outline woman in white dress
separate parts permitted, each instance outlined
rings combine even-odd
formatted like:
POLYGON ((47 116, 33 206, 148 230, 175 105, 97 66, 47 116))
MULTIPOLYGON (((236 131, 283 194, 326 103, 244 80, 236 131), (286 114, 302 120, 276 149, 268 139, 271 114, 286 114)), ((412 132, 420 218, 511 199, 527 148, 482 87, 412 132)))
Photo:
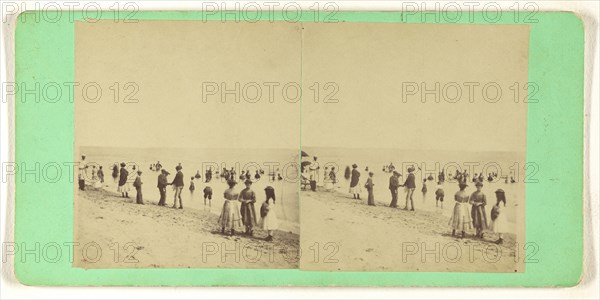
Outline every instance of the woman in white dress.
POLYGON ((491 220, 489 225, 489 229, 493 232, 497 233, 499 235, 499 239, 495 242, 498 244, 503 244, 503 233, 506 232, 506 216, 503 210, 505 209, 506 203, 505 193, 501 188, 495 191, 497 201, 496 205, 492 208, 491 215, 491 220), (499 205, 502 201, 503 205, 499 205))
POLYGON ((224 235, 227 230, 230 235, 234 235, 236 230, 241 230, 242 224, 239 201, 239 193, 235 189, 235 185, 238 183, 233 180, 229 180, 227 183, 229 187, 228 189, 224 191, 224 203, 218 223, 221 227, 221 231, 224 235))
POLYGON ((469 197, 465 190, 468 185, 461 182, 459 185, 459 191, 455 195, 455 201, 456 203, 451 217, 449 223, 452 229, 452 236, 455 236, 456 231, 460 230, 462 234, 461 237, 464 238, 465 236, 465 230, 471 229, 471 223, 469 197))
POLYGON ((268 235, 265 239, 267 241, 273 241, 273 231, 278 229, 278 221, 275 208, 275 192, 273 187, 268 186, 265 188, 266 200, 262 205, 260 210, 260 214, 261 218, 259 224, 262 229, 267 231, 268 235))

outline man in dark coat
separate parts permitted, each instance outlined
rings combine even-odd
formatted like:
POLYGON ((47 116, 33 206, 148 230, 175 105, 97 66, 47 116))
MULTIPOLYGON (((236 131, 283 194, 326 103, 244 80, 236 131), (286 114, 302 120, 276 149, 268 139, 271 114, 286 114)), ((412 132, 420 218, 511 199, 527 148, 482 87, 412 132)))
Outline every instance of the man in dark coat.
POLYGON ((352 167, 350 185, 350 192, 354 194, 353 195, 354 199, 359 199, 360 201, 360 187, 358 183, 359 183, 360 173, 357 169, 358 166, 355 164, 353 164, 352 167))
POLYGON ((169 174, 165 169, 161 169, 161 173, 158 177, 157 189, 158 188, 160 193, 160 197, 158 205, 161 206, 165 206, 166 204, 166 186, 169 185, 167 177, 169 174))
POLYGON ((173 181, 171 184, 175 186, 174 203, 173 208, 177 208, 176 203, 177 205, 177 201, 179 198, 179 209, 183 209, 182 202, 181 194, 184 186, 184 176, 182 172, 181 171, 182 167, 183 166, 179 165, 176 168, 177 172, 173 181))
POLYGON ((404 210, 408 210, 408 204, 410 199, 411 208, 410 211, 414 211, 413 194, 416 187, 415 179, 415 175, 412 173, 416 170, 412 166, 408 168, 409 175, 407 177, 405 182, 403 186, 405 187, 407 191, 406 200, 406 204, 404 208, 404 210))
POLYGON ((141 179, 142 171, 138 170, 137 172, 137 176, 133 184, 133 185, 136 189, 136 203, 139 204, 143 205, 142 186, 143 183, 141 179))
POLYGON ((129 188, 127 181, 128 179, 129 174, 126 168, 125 169, 126 164, 124 163, 120 163, 121 168, 119 173, 118 191, 121 192, 123 197, 125 198, 129 198, 128 194, 129 188))
POLYGON ((389 184, 389 188, 392 196, 392 200, 389 206, 393 208, 397 208, 398 194, 398 187, 400 186, 399 179, 399 175, 400 175, 397 171, 393 171, 393 173, 390 177, 389 184))

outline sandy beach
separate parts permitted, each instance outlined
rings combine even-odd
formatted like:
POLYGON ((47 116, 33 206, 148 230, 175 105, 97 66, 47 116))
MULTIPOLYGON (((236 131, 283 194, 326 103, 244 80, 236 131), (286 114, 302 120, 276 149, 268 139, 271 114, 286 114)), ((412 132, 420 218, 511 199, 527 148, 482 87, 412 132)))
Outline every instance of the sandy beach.
POLYGON ((145 205, 135 205, 135 192, 131 193, 129 199, 120 198, 116 192, 98 189, 87 186, 85 191, 75 191, 75 212, 74 241, 83 251, 75 251, 73 266, 87 269, 96 268, 284 268, 289 269, 298 267, 299 234, 283 231, 275 231, 273 242, 263 241, 267 234, 257 228, 253 237, 239 235, 229 236, 221 234, 220 229, 217 224, 218 216, 211 212, 192 209, 175 209, 157 206, 155 201, 146 201, 145 205))
MULTIPOLYGON (((497 245, 493 242, 498 238, 494 233, 486 233, 483 240, 473 238, 474 231, 468 232, 466 238, 452 237, 447 217, 440 211, 426 211, 417 209, 413 212, 388 207, 389 199, 376 198, 376 207, 366 206, 366 192, 362 200, 352 199, 352 195, 347 193, 347 188, 340 187, 332 192, 318 188, 316 192, 308 191, 301 192, 301 217, 302 231, 301 242, 302 250, 318 243, 320 250, 320 255, 303 255, 300 264, 301 269, 309 270, 350 271, 427 271, 470 272, 518 272, 521 264, 514 262, 524 258, 515 257, 516 241, 515 234, 505 234, 503 245, 497 245)), ((446 209, 454 207, 454 201, 446 201, 446 209)), ((401 189, 399 198, 403 200, 404 193, 401 189)))

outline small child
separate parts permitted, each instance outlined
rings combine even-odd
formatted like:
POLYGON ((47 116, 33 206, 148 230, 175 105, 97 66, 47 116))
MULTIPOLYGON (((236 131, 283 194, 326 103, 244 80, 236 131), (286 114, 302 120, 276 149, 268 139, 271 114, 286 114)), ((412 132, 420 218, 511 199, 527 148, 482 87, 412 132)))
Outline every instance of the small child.
POLYGON ((441 181, 438 181, 437 184, 435 193, 436 197, 436 207, 438 207, 438 200, 441 205, 442 210, 443 209, 444 193, 444 192, 441 181))
POLYGON ((209 202, 209 207, 211 206, 212 198, 212 194, 213 192, 211 187, 210 186, 206 186, 203 190, 204 196, 204 205, 206 205, 206 201, 208 198, 209 202))
POLYGON ((262 205, 260 209, 260 213, 261 219, 259 224, 262 229, 267 231, 268 235, 265 239, 267 241, 273 241, 273 231, 278 228, 278 221, 275 209, 275 192, 272 186, 268 186, 265 188, 266 200, 262 205), (273 202, 268 202, 271 198, 273 202))
POLYGON ((423 179, 423 186, 421 191, 423 196, 423 200, 424 202, 426 197, 427 191, 427 187, 426 185, 427 179, 423 179))
POLYGON ((506 230, 506 217, 502 211, 506 205, 505 193, 501 188, 495 191, 497 201, 496 204, 492 209, 491 214, 491 219, 489 227, 492 232, 498 233, 499 237, 495 244, 503 244, 503 234, 506 230), (504 203, 500 206, 500 202, 504 203))
POLYGON ((195 177, 191 177, 191 179, 189 189, 191 193, 193 193, 195 189, 194 181, 195 177))
POLYGON ((330 179, 333 183, 334 184, 338 183, 337 182, 336 176, 335 167, 332 167, 330 172, 329 173, 329 177, 330 179))
POLYGON ((139 204, 143 205, 142 191, 142 187, 143 181, 142 183, 141 177, 142 171, 138 170, 137 172, 137 176, 133 184, 136 189, 136 203, 139 204))

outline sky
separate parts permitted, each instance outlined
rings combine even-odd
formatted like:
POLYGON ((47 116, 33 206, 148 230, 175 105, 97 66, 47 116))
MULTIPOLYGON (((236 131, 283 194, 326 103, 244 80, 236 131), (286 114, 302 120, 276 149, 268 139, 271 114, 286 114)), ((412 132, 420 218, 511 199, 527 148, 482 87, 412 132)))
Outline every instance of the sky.
POLYGON ((75 95, 75 143, 81 146, 219 148, 299 148, 300 144, 311 147, 380 148, 488 151, 525 151, 527 104, 522 100, 526 97, 529 27, 525 25, 458 25, 379 23, 314 23, 264 22, 141 21, 137 23, 117 23, 107 20, 94 23, 81 22, 76 24, 75 77, 78 84, 75 95), (96 90, 103 92, 96 100, 96 90), (483 98, 485 85, 488 98, 483 98))

